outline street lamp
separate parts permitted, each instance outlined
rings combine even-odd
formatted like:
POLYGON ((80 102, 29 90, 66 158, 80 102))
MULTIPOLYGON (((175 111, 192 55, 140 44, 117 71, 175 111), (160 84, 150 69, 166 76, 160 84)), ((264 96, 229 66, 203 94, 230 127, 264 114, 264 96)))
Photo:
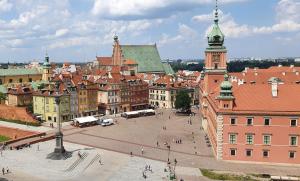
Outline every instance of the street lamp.
POLYGON ((60 106, 59 108, 60 102, 60 98, 59 87, 60 83, 59 81, 55 81, 55 102, 55 108, 57 112, 57 129, 55 134, 56 144, 54 151, 47 156, 48 159, 57 160, 61 160, 70 157, 70 154, 64 149, 63 142, 63 134, 61 130, 60 110, 60 106))

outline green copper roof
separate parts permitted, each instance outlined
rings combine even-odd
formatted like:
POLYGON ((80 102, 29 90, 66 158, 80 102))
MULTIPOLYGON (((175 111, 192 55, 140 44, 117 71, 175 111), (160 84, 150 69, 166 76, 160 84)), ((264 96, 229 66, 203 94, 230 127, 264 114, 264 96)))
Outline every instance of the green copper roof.
POLYGON ((42 67, 46 69, 51 67, 50 62, 49 64, 49 59, 48 55, 46 55, 43 65, 44 66, 42 67))
POLYGON ((172 68, 169 63, 163 63, 163 67, 166 74, 169 75, 174 75, 175 73, 173 69, 172 68))
POLYGON ((221 83, 220 88, 220 96, 218 98, 222 99, 225 98, 225 99, 227 98, 231 99, 235 97, 233 97, 232 89, 232 85, 230 81, 229 82, 229 77, 226 73, 224 76, 224 78, 225 80, 221 83))
POLYGON ((21 68, 18 68, 14 69, 0 69, 0 76, 6 76, 21 75, 29 75, 42 74, 36 69, 31 69, 21 68))
POLYGON ((121 47, 122 53, 125 59, 131 59, 135 60, 138 64, 138 72, 140 73, 153 72, 165 72, 163 66, 159 53, 157 49, 156 45, 121 45, 121 47))
POLYGON ((219 19, 218 18, 218 7, 216 3, 215 18, 213 27, 211 31, 208 35, 208 42, 209 46, 221 46, 223 45, 225 36, 224 35, 220 29, 219 25, 218 24, 219 19))
POLYGON ((225 36, 224 35, 220 29, 219 25, 217 24, 219 23, 215 23, 213 26, 212 31, 209 33, 208 38, 208 44, 211 46, 221 46, 223 45, 225 36))

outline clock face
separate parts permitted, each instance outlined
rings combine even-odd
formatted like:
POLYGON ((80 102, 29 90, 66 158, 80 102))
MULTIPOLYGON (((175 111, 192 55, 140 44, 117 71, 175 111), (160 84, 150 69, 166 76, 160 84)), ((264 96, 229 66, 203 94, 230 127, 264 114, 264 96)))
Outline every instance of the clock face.
POLYGON ((220 55, 214 55, 213 54, 212 59, 214 62, 219 62, 220 60, 220 55))

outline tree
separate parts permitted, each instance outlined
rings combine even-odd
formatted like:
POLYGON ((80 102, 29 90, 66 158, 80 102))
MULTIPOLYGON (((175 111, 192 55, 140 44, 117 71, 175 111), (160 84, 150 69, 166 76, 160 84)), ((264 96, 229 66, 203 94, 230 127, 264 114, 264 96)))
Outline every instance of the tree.
POLYGON ((191 99, 188 94, 187 91, 179 91, 176 96, 175 104, 175 108, 179 110, 180 108, 180 110, 185 112, 189 112, 191 107, 191 99))

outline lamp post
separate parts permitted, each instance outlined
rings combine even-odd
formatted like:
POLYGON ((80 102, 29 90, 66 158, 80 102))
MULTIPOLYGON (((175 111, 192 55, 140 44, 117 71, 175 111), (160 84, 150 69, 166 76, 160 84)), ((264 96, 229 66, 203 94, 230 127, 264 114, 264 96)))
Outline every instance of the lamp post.
POLYGON ((68 152, 64 149, 63 142, 63 134, 61 130, 60 110, 60 106, 59 108, 60 102, 59 84, 59 81, 55 81, 55 102, 55 108, 57 112, 57 129, 55 135, 56 145, 54 151, 47 156, 48 159, 56 160, 60 160, 68 158, 69 156, 68 152))

